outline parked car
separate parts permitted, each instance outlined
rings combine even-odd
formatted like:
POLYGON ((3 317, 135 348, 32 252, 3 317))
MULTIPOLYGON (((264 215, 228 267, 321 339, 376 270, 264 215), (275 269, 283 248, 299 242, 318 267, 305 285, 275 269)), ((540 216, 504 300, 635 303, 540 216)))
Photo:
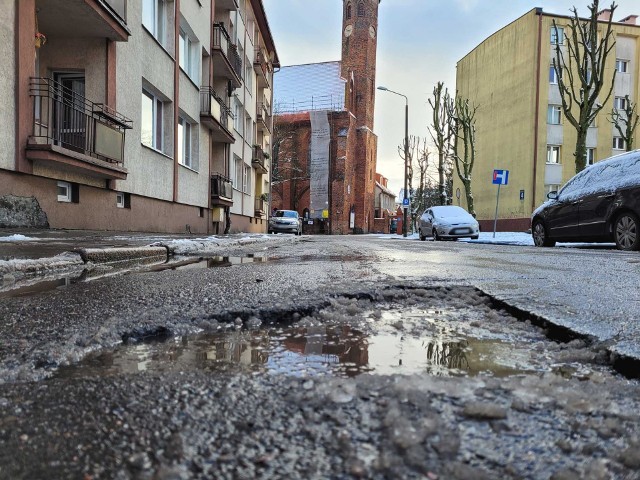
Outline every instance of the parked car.
POLYGON ((640 149, 613 157, 590 166, 570 179, 559 192, 552 192, 547 195, 549 200, 535 210, 531 217, 532 234, 535 245, 539 247, 552 247, 557 242, 615 242, 619 249, 627 251, 640 249, 640 149))
POLYGON ((299 217, 298 212, 290 210, 276 210, 269 220, 268 229, 268 233, 293 233, 296 235, 302 235, 302 219, 299 217))
POLYGON ((448 239, 467 238, 477 239, 479 236, 479 225, 475 218, 462 208, 458 206, 436 206, 429 208, 420 216, 418 229, 419 231, 420 240, 424 241, 427 237, 431 236, 435 240, 448 239))

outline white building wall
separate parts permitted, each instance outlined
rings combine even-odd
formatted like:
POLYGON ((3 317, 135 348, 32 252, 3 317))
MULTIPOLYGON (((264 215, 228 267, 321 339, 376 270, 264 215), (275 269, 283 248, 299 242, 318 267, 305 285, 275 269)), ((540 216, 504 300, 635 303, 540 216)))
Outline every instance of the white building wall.
POLYGON ((15 0, 0 0, 0 57, 5 74, 0 75, 0 98, 4 99, 5 105, 0 116, 0 169, 14 170, 16 157, 15 146, 16 129, 15 106, 15 75, 5 73, 16 71, 15 60, 15 0))

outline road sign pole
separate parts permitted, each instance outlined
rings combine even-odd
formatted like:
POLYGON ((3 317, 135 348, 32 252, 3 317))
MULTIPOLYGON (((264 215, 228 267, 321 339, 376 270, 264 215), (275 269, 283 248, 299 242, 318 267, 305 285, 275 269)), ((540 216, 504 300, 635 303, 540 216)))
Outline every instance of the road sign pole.
POLYGON ((498 209, 500 193, 501 184, 498 184, 497 198, 496 205, 494 221, 493 237, 495 240, 496 231, 497 227, 498 209))

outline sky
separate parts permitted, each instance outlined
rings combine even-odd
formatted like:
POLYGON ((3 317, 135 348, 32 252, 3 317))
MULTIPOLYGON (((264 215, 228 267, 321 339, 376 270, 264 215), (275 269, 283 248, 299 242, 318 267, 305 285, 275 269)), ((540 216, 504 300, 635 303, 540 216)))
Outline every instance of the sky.
MULTIPOLYGON (((443 81, 450 91, 455 91, 456 63, 490 35, 536 7, 542 7, 545 12, 568 15, 575 4, 580 15, 588 15, 588 0, 381 0, 379 15, 377 67, 377 84, 406 95, 409 102, 409 134, 429 139, 428 128, 431 116, 428 101, 437 82, 443 81)), ((340 60, 343 0, 263 0, 281 66, 340 60)), ((374 132, 378 135, 377 171, 389 179, 389 189, 398 193, 403 185, 403 163, 397 152, 404 138, 404 99, 387 92, 377 91, 374 132)), ((640 2, 636 0, 618 0, 614 21, 632 14, 640 14, 640 2)), ((610 7, 611 2, 601 2, 600 9, 610 7)))

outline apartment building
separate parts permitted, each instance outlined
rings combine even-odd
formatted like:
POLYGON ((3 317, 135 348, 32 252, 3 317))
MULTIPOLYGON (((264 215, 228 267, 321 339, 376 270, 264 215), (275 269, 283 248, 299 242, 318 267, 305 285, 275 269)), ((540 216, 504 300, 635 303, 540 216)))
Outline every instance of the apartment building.
POLYGON ((270 83, 257 81, 260 74, 269 79, 278 59, 261 0, 0 0, 0 63, 5 71, 14 73, 0 77, 0 91, 8 101, 0 120, 0 197, 6 205, 19 198, 35 199, 53 228, 208 233, 231 231, 266 231, 263 206, 259 211, 257 201, 269 186, 268 164, 254 161, 255 151, 269 152, 269 123, 263 124, 259 135, 257 105, 271 105, 270 83))
MULTIPOLYGON (((575 174, 574 152, 576 139, 575 130, 565 119, 555 70, 552 66, 557 43, 566 49, 564 36, 568 31, 569 17, 551 14, 536 7, 485 40, 458 62, 456 88, 459 94, 478 106, 476 117, 477 155, 473 173, 472 190, 478 218, 486 229, 492 228, 496 205, 497 185, 492 184, 493 169, 509 170, 509 184, 501 187, 498 217, 498 230, 527 230, 533 210, 546 200, 547 193, 558 189, 575 174), (554 20, 558 27, 557 35, 553 25, 554 20)), ((617 70, 613 94, 589 129, 587 143, 589 164, 624 152, 625 146, 614 127, 607 119, 614 108, 621 108, 626 95, 636 103, 640 97, 640 26, 636 25, 636 16, 630 16, 612 23, 616 45, 606 64, 606 78, 612 78, 613 72, 617 70)), ((604 9, 600 14, 603 30, 612 12, 604 9)), ((460 181, 454 174, 454 189, 464 190, 460 181)), ((462 207, 466 207, 464 194, 461 194, 462 207)))

